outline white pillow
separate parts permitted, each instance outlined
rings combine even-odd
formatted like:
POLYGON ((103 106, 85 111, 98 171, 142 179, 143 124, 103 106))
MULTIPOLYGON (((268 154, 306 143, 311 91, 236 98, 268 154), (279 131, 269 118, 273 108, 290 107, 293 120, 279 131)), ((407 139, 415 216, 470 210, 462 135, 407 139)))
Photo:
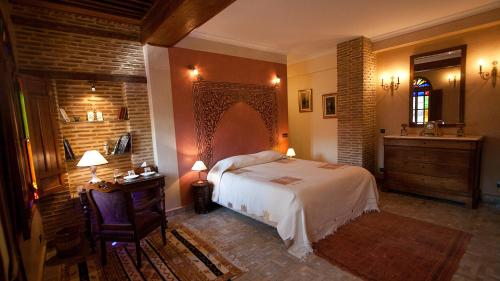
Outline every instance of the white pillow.
POLYGON ((250 156, 252 156, 257 158, 258 160, 256 161, 260 164, 275 161, 284 158, 284 155, 276 151, 270 150, 265 150, 267 151, 263 151, 256 153, 247 155, 250 156))
POLYGON ((256 158, 256 157, 249 155, 236 155, 238 156, 234 156, 227 158, 226 158, 218 162, 219 164, 220 162, 222 166, 226 166, 227 168, 225 169, 230 170, 239 169, 251 165, 255 162, 256 158))

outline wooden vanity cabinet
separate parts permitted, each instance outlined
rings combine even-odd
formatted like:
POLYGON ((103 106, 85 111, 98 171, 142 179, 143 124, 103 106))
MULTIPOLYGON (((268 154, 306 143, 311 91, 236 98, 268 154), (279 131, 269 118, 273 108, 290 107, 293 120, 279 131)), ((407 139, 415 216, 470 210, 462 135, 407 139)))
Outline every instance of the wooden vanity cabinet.
POLYGON ((415 137, 385 136, 384 141, 384 190, 395 190, 465 203, 469 207, 476 208, 480 193, 479 189, 482 142, 483 137, 467 137, 461 138, 447 137, 415 137))

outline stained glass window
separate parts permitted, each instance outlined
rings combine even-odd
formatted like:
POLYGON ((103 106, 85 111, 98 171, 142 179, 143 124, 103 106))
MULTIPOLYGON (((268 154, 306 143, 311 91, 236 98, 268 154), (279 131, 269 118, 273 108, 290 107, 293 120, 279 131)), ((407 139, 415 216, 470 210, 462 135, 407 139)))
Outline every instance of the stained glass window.
POLYGON ((426 124, 429 120, 429 103, 430 95, 432 90, 432 86, 426 78, 422 77, 416 77, 413 82, 412 103, 412 122, 418 124, 426 124))

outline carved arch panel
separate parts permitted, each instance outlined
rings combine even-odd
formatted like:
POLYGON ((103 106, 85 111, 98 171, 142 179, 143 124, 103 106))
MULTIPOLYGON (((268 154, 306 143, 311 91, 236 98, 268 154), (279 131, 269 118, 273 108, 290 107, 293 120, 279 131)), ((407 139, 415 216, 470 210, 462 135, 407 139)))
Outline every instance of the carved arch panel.
POLYGON ((197 81, 193 83, 193 96, 196 139, 198 158, 204 162, 209 168, 213 166, 213 140, 219 123, 227 110, 239 102, 244 102, 258 112, 261 117, 268 132, 269 147, 274 146, 277 142, 277 121, 278 117, 276 92, 274 87, 260 85, 207 81, 197 81))

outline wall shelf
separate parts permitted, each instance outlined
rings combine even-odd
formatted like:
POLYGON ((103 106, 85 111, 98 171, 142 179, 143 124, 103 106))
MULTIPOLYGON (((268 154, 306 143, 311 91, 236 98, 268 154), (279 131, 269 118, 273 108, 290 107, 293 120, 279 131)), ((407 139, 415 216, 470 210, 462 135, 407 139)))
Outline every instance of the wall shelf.
POLYGON ((79 124, 103 124, 114 123, 127 122, 131 120, 129 119, 109 119, 111 120, 95 121, 86 121, 88 120, 82 121, 72 121, 66 122, 62 120, 59 121, 61 122, 59 123, 68 125, 79 124))

